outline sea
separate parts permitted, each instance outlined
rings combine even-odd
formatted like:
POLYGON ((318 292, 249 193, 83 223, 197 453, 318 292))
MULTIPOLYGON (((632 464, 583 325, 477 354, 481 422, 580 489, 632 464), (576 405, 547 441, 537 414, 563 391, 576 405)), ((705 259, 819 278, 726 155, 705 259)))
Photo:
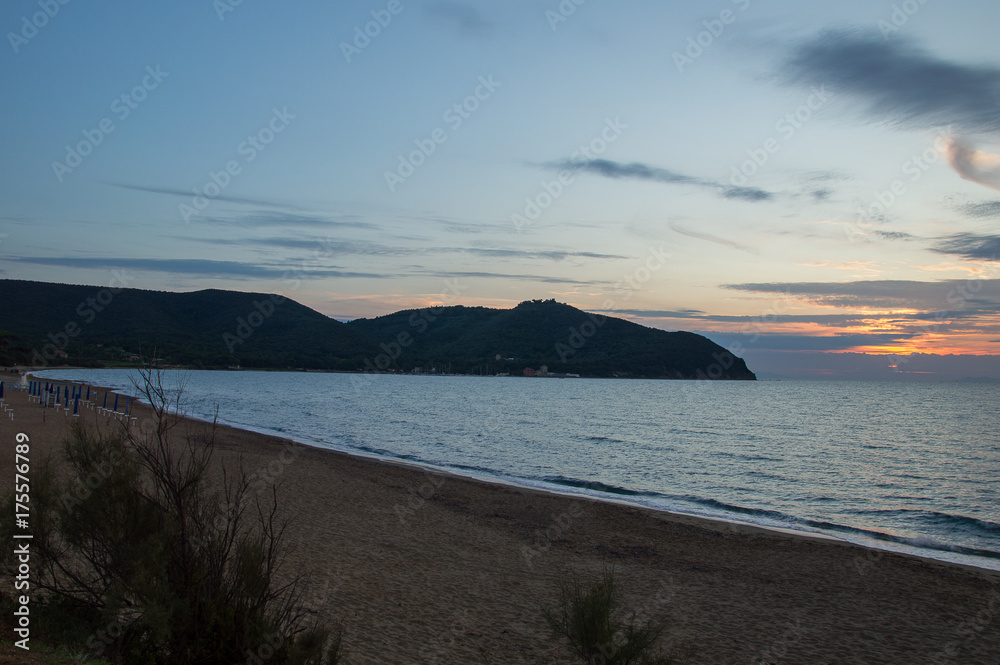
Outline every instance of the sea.
MULTIPOLYGON (((867 546, 1000 571, 1000 384, 971 382, 699 381, 448 376, 284 372, 167 370, 162 381, 170 391, 181 390, 181 409, 188 415, 292 439, 313 446, 440 469, 481 479, 638 505, 659 510, 834 537, 867 546)), ((134 370, 44 370, 38 377, 91 383, 136 395, 134 370)))

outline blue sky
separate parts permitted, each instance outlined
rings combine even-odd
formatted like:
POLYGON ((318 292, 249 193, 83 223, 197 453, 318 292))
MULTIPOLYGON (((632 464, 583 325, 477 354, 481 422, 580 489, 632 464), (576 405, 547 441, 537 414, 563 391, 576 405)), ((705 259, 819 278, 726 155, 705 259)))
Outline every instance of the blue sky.
POLYGON ((507 307, 530 298, 551 298, 667 329, 694 330, 741 349, 753 370, 784 376, 966 375, 966 366, 1000 377, 998 360, 937 357, 1000 352, 1000 192, 1000 43, 995 38, 1000 6, 987 1, 794 3, 790 1, 722 0, 713 3, 564 1, 279 3, 254 0, 167 4, 18 0, 0 10, 3 113, 0 160, 0 265, 3 277, 99 285, 126 269, 132 287, 182 291, 216 288, 282 293, 339 319, 369 316, 440 302, 507 307))

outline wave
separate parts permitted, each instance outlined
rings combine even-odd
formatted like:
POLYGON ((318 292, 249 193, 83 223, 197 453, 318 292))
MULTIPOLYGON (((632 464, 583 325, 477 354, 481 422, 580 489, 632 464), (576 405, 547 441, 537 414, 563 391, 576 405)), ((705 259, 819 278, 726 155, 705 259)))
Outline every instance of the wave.
POLYGON ((631 496, 659 497, 664 496, 659 493, 650 491, 634 490, 597 481, 589 481, 561 476, 545 476, 537 479, 542 481, 559 485, 618 495, 631 496))
POLYGON ((863 515, 892 516, 911 520, 917 523, 921 523, 938 527, 955 528, 967 532, 979 532, 979 534, 993 537, 1000 536, 1000 523, 962 515, 929 510, 902 509, 867 510, 851 511, 856 514, 863 515))
POLYGON ((854 535, 877 541, 905 545, 924 550, 933 550, 943 552, 949 552, 971 556, 1000 560, 1000 552, 981 548, 970 547, 946 543, 924 535, 912 537, 900 536, 874 530, 838 524, 824 521, 804 520, 807 525, 822 531, 833 532, 845 535, 854 535))

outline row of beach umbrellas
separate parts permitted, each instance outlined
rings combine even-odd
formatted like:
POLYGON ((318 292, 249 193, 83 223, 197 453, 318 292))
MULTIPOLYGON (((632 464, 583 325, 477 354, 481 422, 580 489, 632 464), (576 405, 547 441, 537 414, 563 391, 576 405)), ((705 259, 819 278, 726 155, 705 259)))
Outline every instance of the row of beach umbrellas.
MULTIPOLYGON (((95 408, 101 413, 123 418, 130 418, 132 401, 130 396, 121 394, 105 389, 101 406, 96 406, 101 391, 86 384, 59 384, 50 381, 32 380, 28 383, 29 402, 39 403, 43 408, 62 408, 67 414, 72 408, 72 415, 78 416, 81 404, 86 408, 95 408), (119 406, 124 407, 119 412, 119 406)), ((3 382, 0 382, 0 401, 3 397, 3 382)))

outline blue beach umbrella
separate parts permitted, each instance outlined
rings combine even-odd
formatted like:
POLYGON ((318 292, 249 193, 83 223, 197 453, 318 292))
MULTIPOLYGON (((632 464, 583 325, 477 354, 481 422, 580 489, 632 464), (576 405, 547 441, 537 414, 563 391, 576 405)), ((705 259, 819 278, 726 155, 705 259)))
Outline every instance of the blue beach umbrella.
POLYGON ((75 398, 74 404, 73 413, 74 416, 78 415, 80 396, 78 393, 75 398))
POLYGON ((86 401, 89 401, 90 399, 91 388, 88 384, 87 386, 86 401))
POLYGON ((118 411, 118 402, 119 396, 116 392, 115 396, 114 407, 113 409, 116 414, 118 411))

